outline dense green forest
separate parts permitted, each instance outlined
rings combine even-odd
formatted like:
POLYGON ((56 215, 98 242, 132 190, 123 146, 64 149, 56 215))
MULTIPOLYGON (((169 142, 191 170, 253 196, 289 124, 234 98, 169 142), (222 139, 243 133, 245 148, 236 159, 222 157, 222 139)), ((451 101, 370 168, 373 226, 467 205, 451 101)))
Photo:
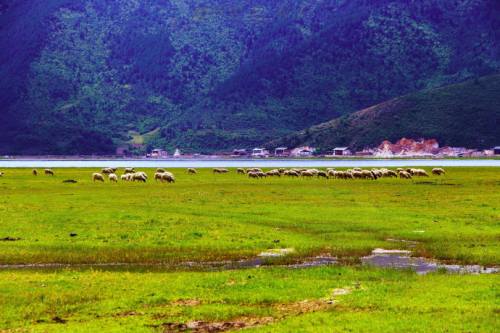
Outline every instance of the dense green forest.
POLYGON ((490 148, 500 143, 500 132, 498 128, 500 117, 500 75, 492 75, 449 86, 419 92, 396 98, 374 106, 312 127, 286 136, 269 143, 269 147, 311 145, 317 147, 319 151, 326 152, 337 146, 347 146, 357 150, 375 146, 385 140, 396 141, 403 137, 417 138, 436 138, 441 145, 452 145, 476 148, 490 148))
MULTIPOLYGON (((500 71, 500 7, 496 0, 414 0, 410 1, 326 0, 142 0, 35 0, 31 1, 3 0, 0 5, 0 154, 84 154, 113 152, 116 147, 133 142, 131 133, 140 133, 145 140, 144 149, 155 146, 202 152, 261 144, 308 127, 405 94, 455 83, 500 71)), ((466 108, 460 112, 474 112, 466 108)))

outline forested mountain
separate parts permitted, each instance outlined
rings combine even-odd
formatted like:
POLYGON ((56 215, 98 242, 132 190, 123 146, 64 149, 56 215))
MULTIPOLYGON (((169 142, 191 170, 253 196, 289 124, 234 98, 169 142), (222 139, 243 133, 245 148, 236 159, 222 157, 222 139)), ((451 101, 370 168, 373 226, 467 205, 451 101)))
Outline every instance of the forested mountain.
POLYGON ((377 0, 140 0, 2 0, 0 9, 0 153, 57 153, 64 154, 113 152, 116 146, 130 142, 132 133, 148 134, 146 144, 188 150, 207 151, 260 144, 310 126, 404 94, 454 83, 500 71, 500 7, 497 0, 377 0))
POLYGON ((404 137, 416 139, 423 138, 436 138, 441 145, 458 146, 463 146, 471 148, 490 148, 500 143, 500 75, 492 75, 449 86, 418 92, 390 100, 357 112, 346 115, 338 118, 286 136, 269 143, 269 147, 285 146, 292 147, 307 145, 315 146, 321 151, 326 152, 337 146, 347 146, 356 150, 379 145, 384 139, 394 142, 404 137))

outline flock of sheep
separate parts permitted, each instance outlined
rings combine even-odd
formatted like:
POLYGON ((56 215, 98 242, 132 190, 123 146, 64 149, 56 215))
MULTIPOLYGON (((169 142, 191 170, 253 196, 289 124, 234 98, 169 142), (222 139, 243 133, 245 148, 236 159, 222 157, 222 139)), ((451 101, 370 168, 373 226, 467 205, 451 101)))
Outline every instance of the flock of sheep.
MULTIPOLYGON (((125 168, 124 173, 120 176, 120 180, 130 182, 144 182, 144 183, 148 180, 148 176, 145 172, 141 171, 137 171, 133 168, 125 168)), ((109 182, 118 182, 117 168, 105 168, 101 170, 101 173, 93 173, 92 178, 93 182, 99 181, 104 183, 105 176, 103 175, 107 175, 109 182)), ((154 177, 155 181, 170 183, 175 183, 175 178, 174 174, 161 168, 157 168, 154 177)), ((192 169, 188 169, 188 173, 196 173, 196 170, 192 169)))
MULTIPOLYGON (((281 176, 310 178, 315 177, 329 179, 368 179, 375 180, 379 178, 392 178, 411 179, 414 177, 429 177, 429 174, 424 169, 410 168, 399 168, 392 170, 385 168, 366 170, 359 168, 355 168, 342 171, 338 171, 333 168, 327 168, 326 170, 310 169, 301 169, 297 168, 289 169, 282 168, 270 170, 265 172, 259 168, 248 168, 250 169, 237 168, 236 173, 246 175, 250 178, 282 177, 281 176)), ((125 168, 123 173, 119 178, 116 173, 118 168, 103 168, 100 173, 96 172, 92 174, 92 182, 105 182, 105 175, 110 182, 118 182, 118 180, 130 182, 141 182, 145 183, 148 179, 148 175, 145 172, 137 171, 133 168, 125 168)), ((164 183, 175 183, 175 178, 174 174, 159 167, 154 174, 154 180, 164 183)), ((441 168, 432 168, 431 174, 439 176, 445 174, 445 170, 441 168)), ((213 168, 213 174, 224 174, 230 171, 224 168, 213 168)), ((44 175, 54 176, 55 172, 51 169, 44 169, 44 175)), ((192 175, 197 174, 196 168, 188 168, 187 173, 192 175)), ((31 173, 37 177, 38 171, 34 168, 31 173)), ((0 177, 5 175, 0 171, 0 177)))
MULTIPOLYGON (((366 170, 359 168, 355 168, 342 171, 338 171, 333 168, 327 168, 326 171, 315 169, 297 169, 299 168, 287 169, 281 168, 272 170, 265 172, 259 168, 252 168, 248 169, 238 168, 237 171, 238 174, 246 174, 250 178, 282 177, 281 176, 310 178, 314 177, 330 179, 370 179, 374 180, 380 178, 395 178, 410 179, 413 177, 429 177, 429 175, 424 169, 408 168, 398 168, 395 170, 390 170, 386 168, 366 170)), ((445 170, 441 168, 433 168, 431 172, 435 175, 445 175, 445 170)), ((214 173, 223 173, 228 172, 228 169, 214 169, 214 173)))

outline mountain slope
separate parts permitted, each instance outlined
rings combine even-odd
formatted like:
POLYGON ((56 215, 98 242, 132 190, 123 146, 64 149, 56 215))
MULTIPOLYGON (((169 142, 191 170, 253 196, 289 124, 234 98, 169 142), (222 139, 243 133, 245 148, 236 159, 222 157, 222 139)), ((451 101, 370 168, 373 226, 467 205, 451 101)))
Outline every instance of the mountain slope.
POLYGON ((319 148, 324 151, 329 150, 336 146, 348 146, 357 150, 378 145, 384 140, 389 140, 393 142, 403 137, 412 138, 436 138, 441 145, 462 146, 477 148, 489 148, 500 143, 500 132, 498 128, 500 121, 500 75, 494 75, 436 89, 428 90, 393 99, 366 109, 312 127, 271 142, 269 146, 274 147, 283 145, 293 147, 304 145, 311 145, 319 148))
POLYGON ((258 144, 328 119, 357 110, 393 97, 427 88, 437 87, 500 71, 500 9, 495 0, 424 0, 403 2, 392 0, 289 0, 279 1, 257 0, 108 0, 35 0, 31 1, 4 0, 0 7, 0 153, 111 153, 115 147, 131 140, 129 133, 155 133, 145 144, 190 150, 205 151, 258 144))

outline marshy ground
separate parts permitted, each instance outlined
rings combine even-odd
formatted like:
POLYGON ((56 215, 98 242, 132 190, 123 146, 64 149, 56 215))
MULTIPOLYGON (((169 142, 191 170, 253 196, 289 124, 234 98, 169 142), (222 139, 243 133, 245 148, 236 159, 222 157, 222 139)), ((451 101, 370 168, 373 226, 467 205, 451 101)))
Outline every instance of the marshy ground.
POLYGON ((55 176, 31 176, 31 169, 6 169, 0 181, 0 298, 0 329, 27 331, 221 332, 244 328, 251 332, 342 332, 346 331, 417 332, 441 331, 458 332, 490 332, 498 330, 498 274, 450 274, 442 270, 421 276, 409 270, 383 269, 361 265, 361 258, 376 248, 409 250, 413 256, 437 259, 446 264, 475 264, 491 267, 500 265, 500 174, 497 168, 447 168, 446 176, 414 179, 342 180, 274 178, 268 179, 251 179, 233 172, 214 175, 209 169, 199 169, 197 175, 188 175, 185 169, 171 170, 176 176, 176 184, 162 184, 151 179, 154 170, 145 170, 150 176, 148 183, 91 183, 92 169, 55 169, 55 176), (337 265, 292 265, 318 256, 338 259, 337 265), (219 263, 253 262, 258 259, 259 266, 228 267, 219 263), (258 256, 282 251, 284 256, 258 256), (436 315, 448 320, 437 320, 436 315), (77 183, 62 182, 71 179, 77 183))

